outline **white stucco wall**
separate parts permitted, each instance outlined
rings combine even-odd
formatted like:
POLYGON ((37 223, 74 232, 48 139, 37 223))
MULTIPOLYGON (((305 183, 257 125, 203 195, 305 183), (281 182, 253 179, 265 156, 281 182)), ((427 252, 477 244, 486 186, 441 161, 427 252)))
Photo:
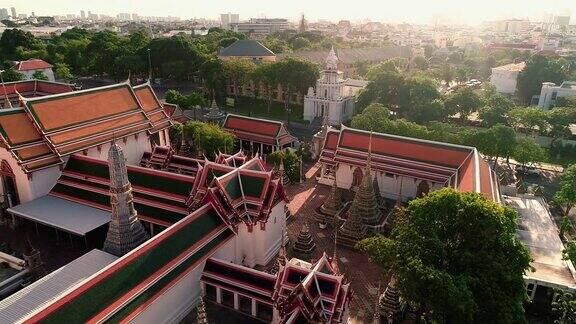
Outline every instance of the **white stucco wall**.
POLYGON ((55 81, 55 77, 53 72, 51 68, 46 68, 48 69, 43 69, 24 71, 17 71, 20 73, 24 75, 25 79, 32 80, 30 79, 34 79, 33 74, 37 71, 41 71, 48 79, 48 81, 52 81, 53 82, 55 81))
MULTIPOLYGON (((127 161, 128 165, 138 165, 144 152, 152 150, 151 143, 147 133, 146 132, 142 132, 137 135, 139 136, 133 135, 127 137, 125 144, 123 139, 116 140, 116 142, 123 150, 125 154, 127 161)), ((86 155, 95 158, 107 160, 108 156, 108 151, 112 143, 105 143, 101 145, 100 150, 96 147, 88 149, 86 155)))
MULTIPOLYGON (((254 227, 253 233, 248 233, 246 225, 241 224, 238 229, 239 233, 215 252, 212 257, 240 264, 245 255, 244 265, 251 267, 267 264, 276 254, 280 246, 283 225, 285 226, 284 202, 280 202, 273 209, 265 230, 261 230, 259 226, 254 227)), ((200 278, 206 262, 202 262, 153 302, 140 314, 132 321, 136 323, 177 323, 194 308, 200 295, 200 278)))
POLYGON ((512 95, 516 92, 517 81, 518 71, 505 71, 493 69, 490 79, 490 83, 495 86, 496 90, 501 93, 512 95))
MULTIPOLYGON (((403 201, 405 201, 416 197, 418 185, 420 184, 421 180, 410 177, 388 174, 377 171, 372 171, 372 177, 377 180, 381 196, 390 199, 398 199, 398 193, 400 193, 403 201)), ((353 176, 354 172, 357 167, 340 163, 336 171, 337 187, 348 190, 351 188, 353 181, 353 176)), ((445 186, 441 183, 428 182, 431 190, 436 190, 445 186)), ((333 179, 320 179, 319 182, 331 186, 333 179)))

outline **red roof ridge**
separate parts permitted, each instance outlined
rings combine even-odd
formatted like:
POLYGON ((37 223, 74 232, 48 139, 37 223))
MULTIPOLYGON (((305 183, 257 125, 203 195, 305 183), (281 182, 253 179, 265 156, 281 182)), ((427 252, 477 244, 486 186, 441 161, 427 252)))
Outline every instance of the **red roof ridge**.
POLYGON ((124 82, 98 87, 91 88, 68 92, 55 94, 46 95, 41 97, 27 98, 27 102, 45 101, 51 99, 57 99, 61 97, 64 97, 72 95, 74 96, 83 94, 88 93, 96 92, 101 90, 118 88, 125 87, 129 88, 134 96, 135 96, 132 88, 128 82, 124 81, 124 82))

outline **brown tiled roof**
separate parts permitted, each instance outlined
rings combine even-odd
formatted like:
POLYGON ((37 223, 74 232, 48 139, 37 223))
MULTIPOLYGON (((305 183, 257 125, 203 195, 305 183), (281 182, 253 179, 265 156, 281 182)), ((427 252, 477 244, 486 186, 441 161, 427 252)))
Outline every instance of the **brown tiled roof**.
POLYGON ((17 70, 19 71, 23 71, 36 70, 43 69, 52 68, 52 65, 40 59, 28 59, 30 60, 22 61, 18 62, 17 66, 17 70))
POLYGON ((228 114, 224 123, 223 128, 232 133, 239 139, 252 141, 260 143, 275 145, 284 145, 298 140, 290 134, 282 122, 237 115, 232 114, 228 114))

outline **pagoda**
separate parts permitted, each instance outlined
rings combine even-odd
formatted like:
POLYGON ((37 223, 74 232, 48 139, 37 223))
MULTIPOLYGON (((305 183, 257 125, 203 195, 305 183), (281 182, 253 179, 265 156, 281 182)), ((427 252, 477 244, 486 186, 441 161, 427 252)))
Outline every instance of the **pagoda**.
POLYGON ((337 181, 335 178, 329 194, 329 195, 320 208, 315 214, 317 222, 324 224, 332 224, 335 228, 338 226, 338 222, 337 215, 342 208, 341 192, 337 185, 337 181))
POLYGON ((126 163, 126 159, 122 150, 115 142, 110 147, 108 154, 108 158, 110 178, 110 200, 112 213, 107 235, 104 244, 103 250, 107 252, 120 257, 137 247, 146 241, 149 237, 139 220, 133 202, 132 188, 128 178, 126 163))
POLYGON ((290 180, 286 172, 285 173, 285 168, 283 160, 283 158, 281 158, 278 172, 278 175, 282 184, 282 185, 286 185, 290 183, 290 180))
POLYGON ((215 100, 213 98, 211 106, 208 112, 204 116, 207 122, 215 123, 219 123, 225 116, 225 114, 221 111, 217 105, 215 100))
POLYGON ((398 289, 396 285, 396 280, 394 276, 392 276, 384 293, 380 296, 379 305, 380 311, 380 315, 388 319, 388 321, 393 323, 397 321, 401 311, 400 295, 398 289))
POLYGON ((374 188, 374 183, 371 172, 371 136, 368 150, 367 167, 363 176, 362 181, 357 191, 351 208, 350 213, 357 213, 361 216, 363 224, 370 225, 378 225, 380 213, 379 205, 374 188))
POLYGON ((309 231, 309 227, 306 221, 302 226, 302 227, 298 235, 293 247, 294 252, 299 254, 303 256, 311 256, 316 247, 316 244, 313 239, 309 231))

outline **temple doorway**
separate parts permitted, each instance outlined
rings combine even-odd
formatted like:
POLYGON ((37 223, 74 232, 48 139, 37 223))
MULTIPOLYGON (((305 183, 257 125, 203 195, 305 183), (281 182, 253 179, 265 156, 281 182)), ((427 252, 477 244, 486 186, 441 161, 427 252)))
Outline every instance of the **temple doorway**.
POLYGON ((430 187, 427 181, 421 181, 418 186, 417 189, 417 197, 421 197, 429 193, 430 189, 430 187))
POLYGON ((358 167, 354 170, 353 175, 353 179, 352 186, 355 187, 359 186, 360 185, 362 181, 363 175, 362 169, 359 167, 358 167))
POLYGON ((19 204, 19 200, 15 178, 15 176, 12 170, 6 160, 2 160, 0 168, 0 174, 2 185, 2 198, 4 207, 8 208, 19 204))

